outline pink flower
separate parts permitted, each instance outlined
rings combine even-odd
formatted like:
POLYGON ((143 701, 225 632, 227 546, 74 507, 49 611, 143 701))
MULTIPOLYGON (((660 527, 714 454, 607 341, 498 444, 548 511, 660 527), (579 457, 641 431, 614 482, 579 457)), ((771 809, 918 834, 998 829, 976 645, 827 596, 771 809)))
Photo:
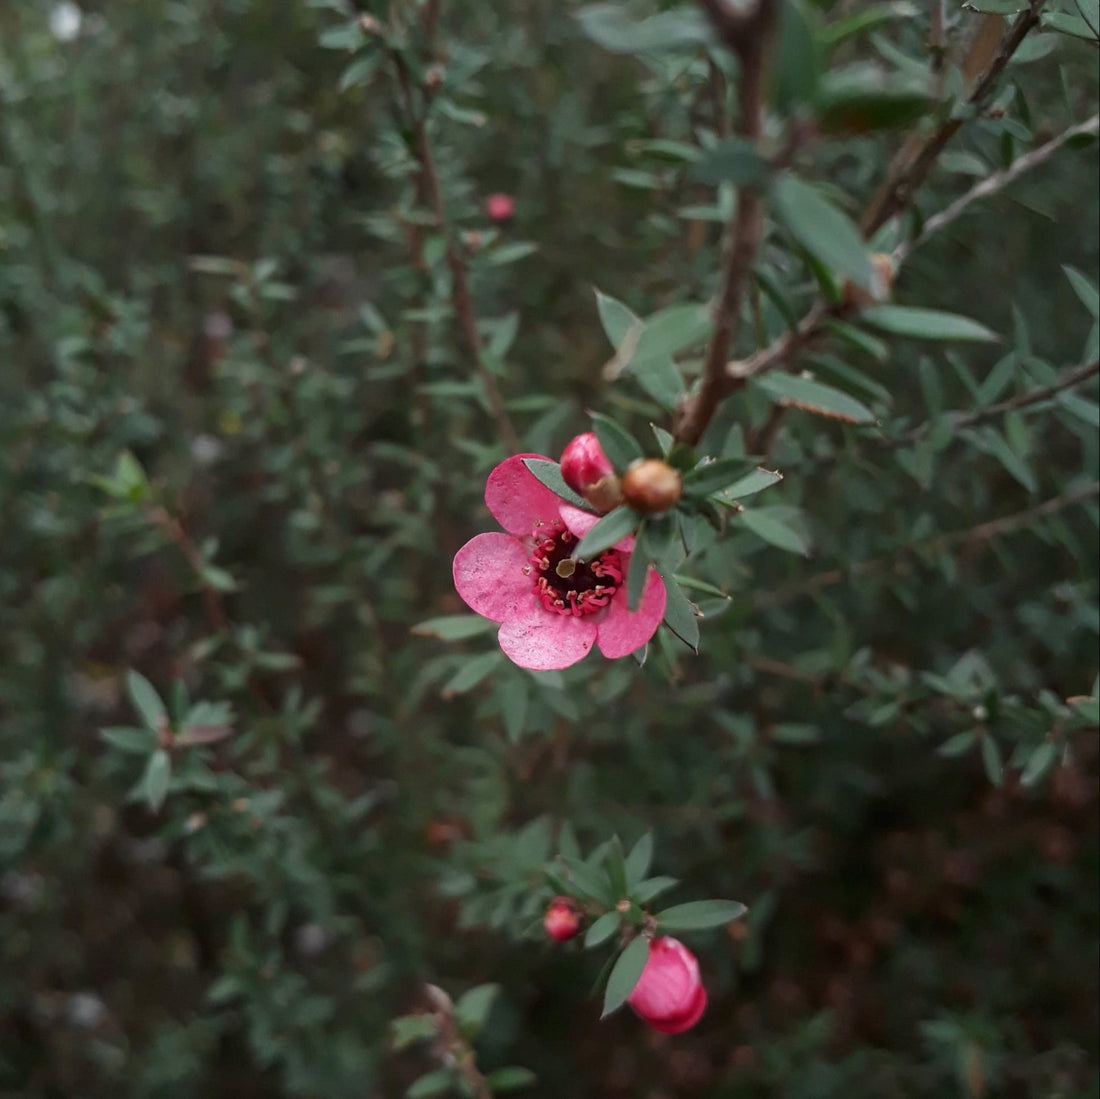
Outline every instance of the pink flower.
POLYGON ((509 194, 501 193, 489 195, 485 203, 485 210, 489 219, 496 223, 502 223, 511 220, 515 212, 515 201, 509 194))
POLYGON ((707 996, 701 981, 697 959, 679 940, 662 936, 651 941, 649 957, 639 980, 627 1001, 638 1016, 655 1029, 663 1033, 674 1034, 682 1033, 696 1024, 704 1013, 707 1003, 707 996))
POLYGON ((502 625, 497 636, 503 652, 518 666, 534 670, 561 670, 583 659, 595 643, 606 658, 619 659, 645 646, 665 615, 666 592, 661 578, 650 568, 638 609, 629 612, 625 582, 635 539, 628 537, 590 561, 574 561, 570 556, 577 542, 597 523, 600 517, 565 503, 537 480, 524 465, 524 458, 542 458, 534 453, 510 457, 489 473, 484 496, 489 510, 507 533, 478 534, 460 549, 454 559, 453 572, 456 591, 475 612, 502 625))
POLYGON ((543 925, 548 936, 555 941, 561 943, 571 940, 580 932, 582 917, 577 905, 570 897, 558 897, 549 905, 544 917, 543 925))

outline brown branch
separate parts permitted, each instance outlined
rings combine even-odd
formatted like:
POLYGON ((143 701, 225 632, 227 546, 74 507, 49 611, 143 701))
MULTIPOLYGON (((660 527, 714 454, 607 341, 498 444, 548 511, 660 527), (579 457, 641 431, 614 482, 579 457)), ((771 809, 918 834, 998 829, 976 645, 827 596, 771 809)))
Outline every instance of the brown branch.
MULTIPOLYGON (((891 218, 907 206, 936 163, 944 148, 963 124, 966 114, 956 111, 921 143, 915 153, 907 154, 901 162, 895 161, 886 179, 864 214, 861 225, 865 237, 869 238, 891 218)), ((1039 23, 1045 0, 1030 0, 1028 8, 1017 16, 995 55, 967 98, 967 105, 971 111, 978 111, 985 105, 1006 65, 1025 38, 1039 23)))
MULTIPOLYGON (((759 188, 741 187, 734 217, 723 283, 714 310, 714 328, 705 355, 699 392, 683 405, 674 432, 676 440, 689 446, 696 446, 727 391, 726 364, 739 329, 745 291, 751 281, 753 261, 764 232, 764 198, 759 188)), ((699 0, 720 35, 740 61, 739 108, 739 135, 757 144, 763 133, 767 64, 776 18, 776 0, 758 0, 754 9, 736 13, 721 0, 699 0)))
POLYGON ((1022 175, 1043 163, 1068 142, 1079 136, 1100 134, 1100 115, 1094 115, 1089 119, 1066 130, 1042 145, 1017 158, 1005 169, 990 176, 976 184, 942 211, 928 219, 918 236, 912 240, 901 244, 894 250, 892 257, 896 267, 904 262, 910 253, 932 236, 959 218, 973 202, 990 197, 1007 187, 1022 175))
POLYGON ((909 554, 942 552, 963 545, 983 545, 998 537, 1028 528, 1036 521, 1100 495, 1100 482, 1094 482, 1085 488, 1065 496, 1055 497, 1033 507, 959 531, 945 533, 911 545, 907 545, 846 568, 831 569, 757 597, 754 603, 754 610, 763 610, 781 606, 807 595, 814 595, 845 580, 882 571, 909 554))
MULTIPOLYGON (((957 430, 986 423, 1008 413, 1046 402, 1061 393, 1082 384, 1100 373, 1100 359, 1068 370, 1055 382, 1047 386, 968 413, 956 413, 951 422, 952 429, 957 430)), ((930 431, 931 423, 924 423, 896 438, 882 440, 882 446, 891 447, 908 444, 918 440, 930 431)))
MULTIPOLYGON (((722 396, 727 396, 742 387, 748 379, 758 377, 776 369, 788 367, 793 358, 825 334, 825 323, 850 310, 850 305, 833 305, 819 299, 810 309, 794 331, 779 338, 747 359, 727 363, 722 396)), ((978 106, 990 94, 1000 73, 1025 36, 1038 22, 1038 14, 1045 0, 1032 0, 1030 9, 1019 16, 987 70, 978 80, 970 97, 971 105, 978 106)), ((961 124, 961 120, 954 120, 941 127, 925 144, 924 149, 935 147, 935 153, 920 172, 919 182, 923 182, 943 147, 961 124)), ((1056 149, 1043 146, 1020 158, 1021 164, 1009 166, 1002 175, 1015 171, 1013 179, 1044 162, 1056 149)), ((880 226, 878 211, 884 209, 882 196, 875 196, 864 215, 863 224, 880 226)), ((1090 120, 1053 140, 1062 144, 1078 133, 1088 133, 1092 124, 1090 120)), ((914 198, 917 174, 908 174, 906 178, 913 184, 906 193, 904 202, 894 212, 898 212, 914 198)), ((894 255, 895 269, 909 255, 907 250, 894 255)), ((935 228, 943 228, 949 221, 942 221, 935 228)), ((1007 185, 1012 179, 1004 179, 999 186, 1007 185)), ((865 237, 875 230, 865 228, 865 237)), ((927 230, 918 241, 922 242, 928 235, 927 230)), ((1001 188, 996 186, 988 194, 1001 188)))

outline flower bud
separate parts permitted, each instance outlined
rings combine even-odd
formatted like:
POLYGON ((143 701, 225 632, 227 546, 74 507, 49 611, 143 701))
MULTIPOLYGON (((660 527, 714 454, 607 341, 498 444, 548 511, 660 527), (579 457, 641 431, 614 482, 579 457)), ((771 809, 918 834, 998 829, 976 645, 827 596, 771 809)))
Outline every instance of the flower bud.
POLYGON ((622 479, 622 495, 628 505, 641 514, 660 514, 673 508, 681 498, 683 487, 681 475, 664 462, 656 459, 647 459, 635 463, 627 470, 622 479))
POLYGON ((548 937, 559 943, 569 941, 580 932, 582 921, 582 915, 575 901, 567 897, 557 897, 549 906, 544 917, 543 925, 548 937))
POLYGON ((677 1034, 688 1030, 698 1022, 707 1007, 707 997, 699 973, 698 962, 690 950, 677 940, 669 937, 661 937, 651 940, 648 959, 639 980, 627 1001, 636 1014, 652 1027, 662 1033, 677 1034))
POLYGON ((488 196, 485 205, 485 211, 490 220, 498 224, 510 221, 515 214, 515 204, 512 196, 504 193, 498 193, 488 196))
POLYGON ((595 433, 585 433, 576 437, 566 446, 561 458, 561 474, 567 485, 582 496, 600 512, 610 511, 622 501, 620 482, 610 462, 604 453, 595 433))

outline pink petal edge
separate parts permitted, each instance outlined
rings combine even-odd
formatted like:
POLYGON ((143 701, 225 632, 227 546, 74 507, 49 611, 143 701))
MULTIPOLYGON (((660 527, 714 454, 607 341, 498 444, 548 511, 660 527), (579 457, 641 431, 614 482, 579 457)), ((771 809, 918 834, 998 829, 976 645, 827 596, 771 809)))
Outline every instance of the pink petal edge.
POLYGON ((523 464, 526 458, 550 460, 539 454, 519 454, 507 459, 492 470, 487 479, 485 490, 485 502, 490 512, 505 531, 521 537, 530 537, 538 522, 549 524, 557 521, 560 499, 538 481, 523 464))
POLYGON ((625 582, 615 595, 603 620, 599 623, 597 643, 601 653, 609 659, 618 659, 627 656, 641 648, 652 638, 664 617, 667 597, 665 586, 655 569, 650 568, 645 587, 638 609, 633 613, 629 613, 625 582))
POLYGON ((453 575, 456 591, 474 612, 495 622, 502 622, 515 615, 525 602, 533 604, 535 600, 531 578, 522 571, 528 560, 528 554, 521 542, 509 535, 490 531, 476 536, 456 552, 453 564, 453 575))
POLYGON ((707 1007, 707 995, 705 990, 701 985, 696 993, 690 1009, 684 1015, 663 1020, 644 1019, 653 1029, 666 1034, 678 1034, 686 1031, 699 1022, 707 1007))
POLYGON ((562 670, 580 661, 587 655, 596 639, 597 627, 590 619, 555 614, 546 610, 536 602, 533 608, 523 610, 503 623, 498 634, 498 641, 503 652, 518 666, 535 671, 562 670))

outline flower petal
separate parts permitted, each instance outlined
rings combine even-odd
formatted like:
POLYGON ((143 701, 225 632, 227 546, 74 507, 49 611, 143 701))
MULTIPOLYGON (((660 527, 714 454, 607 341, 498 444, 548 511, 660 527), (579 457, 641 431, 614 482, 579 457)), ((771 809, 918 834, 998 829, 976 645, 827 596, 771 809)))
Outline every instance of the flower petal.
POLYGON ((507 459, 492 470, 486 482, 485 501, 490 513, 508 533, 529 538, 538 522, 552 523, 557 521, 561 500, 535 478, 523 463, 524 458, 548 459, 536 454, 520 454, 507 459))
MULTIPOLYGON (((558 511, 562 520, 570 531, 578 540, 583 538, 603 516, 584 511, 571 505, 559 501, 558 511)), ((632 552, 636 538, 632 535, 628 535, 615 544, 614 549, 627 553, 632 552)))
POLYGON ((522 571, 528 563, 528 554, 521 542, 509 535, 494 532, 477 535, 463 546, 454 557, 453 572, 455 588, 460 596, 476 613, 496 622, 502 622, 514 616, 522 605, 535 603, 532 579, 522 571))
MULTIPOLYGON (((663 582, 654 569, 650 568, 642 598, 636 612, 629 612, 625 582, 617 591, 603 619, 598 625, 598 645, 602 654, 610 659, 622 658, 640 649, 652 638, 664 616, 666 604, 666 590, 663 582)), ((624 575, 628 574, 629 560, 624 565, 624 575)))
POLYGON ((582 660, 591 649, 596 638, 597 626, 589 619, 556 614, 545 609, 536 601, 532 607, 519 610, 515 617, 510 617, 501 627, 498 638, 502 650, 518 666, 532 670, 562 670, 582 660))
POLYGON ((654 1019, 646 1018, 645 1020, 653 1029, 666 1034, 679 1034, 693 1027, 701 1018, 707 1008, 707 995, 705 989, 700 985, 689 1008, 683 1015, 661 1019, 654 1019))

